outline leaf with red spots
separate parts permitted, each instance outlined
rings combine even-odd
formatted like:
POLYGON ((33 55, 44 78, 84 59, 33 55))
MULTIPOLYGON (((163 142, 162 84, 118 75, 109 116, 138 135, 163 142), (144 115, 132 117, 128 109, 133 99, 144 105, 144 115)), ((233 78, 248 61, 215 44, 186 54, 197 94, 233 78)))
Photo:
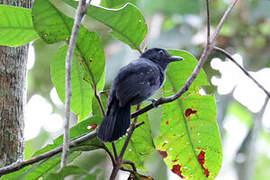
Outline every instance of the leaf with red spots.
POLYGON ((182 178, 184 178, 184 176, 182 174, 181 170, 181 166, 178 164, 174 165, 173 164, 172 172, 173 172, 178 175, 182 178))
MULTIPOLYGON (((166 151, 168 156, 163 159, 169 168, 175 173, 181 177, 194 180, 215 179, 220 169, 222 160, 222 149, 218 126, 216 120, 216 106, 214 96, 202 95, 198 93, 201 86, 209 84, 205 72, 201 71, 197 78, 186 93, 182 97, 175 101, 162 105, 162 120, 160 130, 160 135, 154 138, 155 147, 160 151, 166 151)), ((170 65, 167 71, 167 78, 163 88, 164 92, 163 96, 166 97, 176 93, 183 86, 197 64, 197 60, 190 54, 184 51, 170 51, 171 54, 183 57, 185 60, 180 62, 176 62, 172 65, 170 65)))
POLYGON ((159 154, 164 158, 166 158, 168 155, 166 151, 158 150, 159 154))
POLYGON ((185 115, 188 119, 190 116, 190 115, 198 113, 197 112, 197 110, 193 110, 190 108, 189 108, 185 110, 185 115))

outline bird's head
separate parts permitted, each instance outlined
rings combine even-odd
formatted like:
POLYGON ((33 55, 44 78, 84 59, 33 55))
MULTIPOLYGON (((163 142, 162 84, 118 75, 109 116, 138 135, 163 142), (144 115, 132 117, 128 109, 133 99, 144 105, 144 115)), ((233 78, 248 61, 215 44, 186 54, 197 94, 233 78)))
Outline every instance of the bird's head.
POLYGON ((141 57, 141 58, 145 58, 150 60, 157 64, 159 64, 161 67, 166 68, 168 64, 172 62, 177 61, 183 60, 183 58, 181 57, 176 56, 172 56, 167 50, 159 48, 151 48, 153 49, 149 49, 142 54, 141 57))

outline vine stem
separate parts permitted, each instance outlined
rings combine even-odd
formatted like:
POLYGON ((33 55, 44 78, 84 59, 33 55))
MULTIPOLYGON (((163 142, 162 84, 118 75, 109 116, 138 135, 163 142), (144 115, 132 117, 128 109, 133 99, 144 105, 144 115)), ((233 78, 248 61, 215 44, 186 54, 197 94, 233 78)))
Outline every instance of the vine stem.
POLYGON ((64 125, 64 131, 63 144, 62 153, 61 164, 61 168, 65 167, 67 163, 67 158, 69 150, 70 136, 70 130, 69 132, 70 127, 69 127, 71 115, 71 109, 70 111, 71 103, 72 92, 71 83, 71 77, 72 63, 72 59, 78 36, 79 30, 81 23, 82 19, 86 13, 88 7, 90 3, 86 3, 86 0, 80 0, 79 4, 77 8, 74 23, 72 30, 71 37, 69 43, 68 49, 65 62, 66 71, 65 88, 66 89, 65 94, 65 107, 66 117, 64 125))

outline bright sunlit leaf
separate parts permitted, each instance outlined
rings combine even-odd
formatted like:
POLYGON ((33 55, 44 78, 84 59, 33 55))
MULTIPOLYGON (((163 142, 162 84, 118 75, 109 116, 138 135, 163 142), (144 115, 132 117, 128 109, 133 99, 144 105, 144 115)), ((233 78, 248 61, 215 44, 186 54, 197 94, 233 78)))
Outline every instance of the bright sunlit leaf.
POLYGON ((20 46, 28 43, 38 38, 38 34, 36 32, 33 27, 31 12, 31 9, 22 8, 13 6, 1 5, 0 6, 0 37, 0 45, 11 46, 20 46))

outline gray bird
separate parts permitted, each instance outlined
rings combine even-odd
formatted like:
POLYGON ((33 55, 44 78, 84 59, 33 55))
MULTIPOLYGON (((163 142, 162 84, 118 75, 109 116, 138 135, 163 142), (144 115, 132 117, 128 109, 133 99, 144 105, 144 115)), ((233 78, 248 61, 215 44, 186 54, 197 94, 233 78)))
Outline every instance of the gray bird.
POLYGON ((139 59, 133 61, 127 65, 121 68, 119 72, 113 82, 108 100, 108 106, 106 114, 98 130, 97 135, 100 140, 104 142, 112 142, 118 139, 125 134, 130 125, 130 109, 132 105, 135 105, 140 103, 152 96, 157 90, 161 88, 164 83, 165 79, 165 75, 168 64, 172 62, 182 60, 183 58, 170 55, 166 50, 158 48, 153 48, 148 50, 141 55, 139 59))

